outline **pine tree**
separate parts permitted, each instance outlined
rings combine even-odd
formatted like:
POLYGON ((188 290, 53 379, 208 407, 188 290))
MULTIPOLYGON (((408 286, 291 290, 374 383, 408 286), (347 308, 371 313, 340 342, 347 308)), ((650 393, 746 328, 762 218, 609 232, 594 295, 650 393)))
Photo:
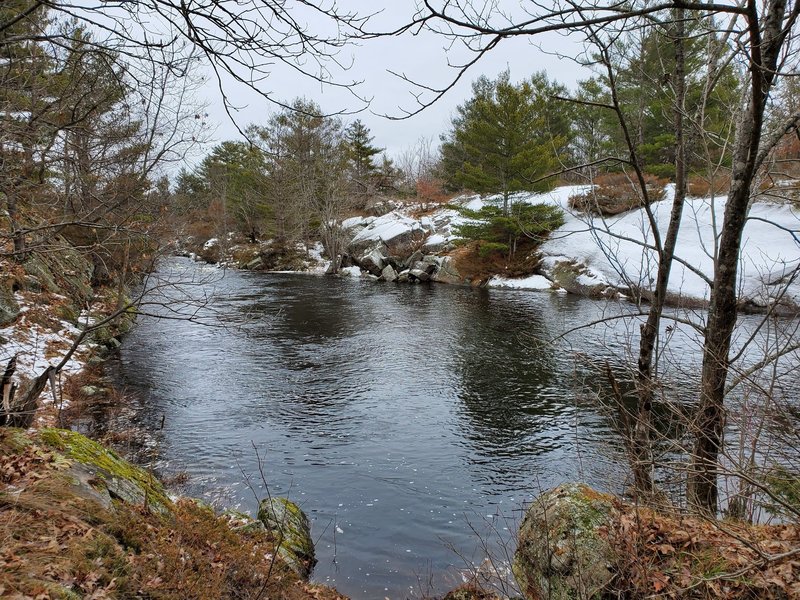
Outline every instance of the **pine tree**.
POLYGON ((375 164, 373 158, 384 150, 372 145, 373 137, 368 129, 360 120, 356 120, 344 130, 344 142, 350 169, 351 189, 358 195, 364 197, 368 196, 380 182, 381 177, 378 172, 379 166, 375 164))
POLYGON ((511 84, 509 72, 503 72, 494 82, 483 76, 473 84, 473 97, 457 109, 450 133, 443 137, 442 152, 442 167, 450 183, 482 193, 500 193, 503 199, 503 213, 509 214, 511 196, 518 191, 540 191, 549 189, 554 182, 544 177, 557 167, 559 154, 566 147, 568 124, 564 114, 554 110, 549 116, 550 98, 558 88, 541 73, 520 84, 511 84))

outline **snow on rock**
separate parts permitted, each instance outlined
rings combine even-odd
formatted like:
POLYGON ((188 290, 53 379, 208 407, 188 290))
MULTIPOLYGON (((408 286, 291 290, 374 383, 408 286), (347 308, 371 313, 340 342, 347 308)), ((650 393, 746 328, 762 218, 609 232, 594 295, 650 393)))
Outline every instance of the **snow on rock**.
POLYGON ((211 238, 204 243, 203 248, 206 250, 210 249, 217 245, 218 245, 219 241, 218 238, 211 238))
POLYGON ((331 261, 325 259, 322 255, 324 251, 324 247, 321 242, 317 242, 314 246, 305 248, 310 262, 307 272, 313 274, 325 274, 330 267, 331 261))
POLYGON ((553 286, 551 281, 541 275, 532 275, 526 278, 512 279, 505 278, 498 276, 492 277, 488 282, 488 287, 499 288, 521 289, 526 290, 551 290, 553 286))
MULTIPOLYGON (((542 275, 513 280, 496 277, 490 281, 489 286, 523 289, 548 289, 563 287, 574 292, 607 295, 615 289, 651 289, 657 273, 657 255, 652 248, 654 236, 645 210, 635 210, 604 219, 576 212, 569 207, 569 197, 587 191, 589 186, 560 186, 547 193, 518 193, 512 200, 532 204, 542 203, 563 208, 565 223, 540 246, 542 275), (569 279, 569 285, 561 285, 559 277, 569 279)), ((794 277, 800 267, 800 211, 789 204, 755 202, 752 207, 742 242, 742 253, 739 268, 741 298, 757 306, 766 306, 777 301, 800 305, 800 277, 794 277)), ((341 226, 352 234, 350 250, 356 260, 377 248, 385 252, 408 241, 423 242, 428 253, 446 248, 457 238, 454 229, 468 220, 458 212, 458 206, 476 210, 490 203, 499 204, 503 198, 464 195, 419 220, 399 209, 378 217, 354 217, 343 222, 341 226)), ((708 280, 712 277, 715 235, 722 223, 725 199, 688 198, 685 205, 677 245, 677 257, 673 267, 668 291, 673 295, 703 301, 708 299, 710 291, 708 280)), ((664 199, 651 205, 654 221, 663 239, 668 226, 675 186, 669 185, 664 199)))
POLYGON ((397 238, 405 234, 416 231, 423 231, 423 226, 417 220, 396 211, 394 211, 380 217, 374 218, 371 222, 367 223, 365 228, 353 238, 351 244, 359 244, 360 242, 381 241, 388 244, 397 238))
MULTIPOLYGON (((81 329, 67 321, 61 319, 58 331, 28 320, 25 314, 37 307, 35 297, 27 299, 20 297, 20 304, 22 317, 17 321, 0 330, 0 363, 4 366, 13 356, 17 357, 15 378, 25 380, 34 379, 43 373, 48 366, 55 366, 62 360, 71 344, 81 334, 81 329)), ((74 374, 81 370, 85 364, 86 354, 93 345, 86 341, 83 346, 71 357, 62 370, 65 374, 74 374)), ((82 315, 80 322, 87 325, 95 319, 91 317, 82 315)))
POLYGON ((338 270, 338 274, 342 276, 346 276, 359 277, 361 276, 361 269, 357 266, 353 266, 349 267, 345 267, 338 270))

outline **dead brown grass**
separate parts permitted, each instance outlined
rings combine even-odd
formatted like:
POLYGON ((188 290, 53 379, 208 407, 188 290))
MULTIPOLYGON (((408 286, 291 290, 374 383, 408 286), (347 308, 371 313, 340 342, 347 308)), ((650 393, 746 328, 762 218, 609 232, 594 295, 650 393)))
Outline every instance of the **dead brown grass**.
POLYGON ((521 277, 529 275, 534 272, 540 261, 532 251, 536 245, 532 242, 528 245, 523 241, 519 245, 515 256, 509 259, 500 252, 493 252, 483 255, 480 251, 480 242, 474 241, 458 248, 451 253, 455 267, 460 274, 474 285, 481 285, 493 276, 500 275, 507 277, 521 277))
POLYGON ((731 599, 750 598, 769 599, 800 598, 800 529, 797 525, 755 526, 726 521, 719 522, 680 515, 658 513, 644 508, 628 507, 610 529, 608 535, 616 556, 614 589, 626 593, 625 597, 696 598, 731 599))
MULTIPOLYGON (((611 216, 623 213, 643 206, 643 195, 636 180, 624 173, 607 173, 595 178, 593 188, 584 193, 574 195, 569 198, 569 204, 572 209, 602 216, 611 216)), ((646 174, 644 178, 650 203, 662 200, 665 194, 664 186, 669 182, 653 175, 646 174)))
POLYGON ((117 503, 109 510, 74 486, 68 463, 53 453, 35 445, 20 447, 13 431, 0 429, 0 597, 12 599, 33 598, 136 598, 166 600, 192 599, 205 600, 229 598, 236 599, 337 600, 343 597, 333 590, 303 582, 278 560, 273 566, 274 542, 267 532, 240 533, 232 530, 224 518, 190 500, 179 501, 173 513, 165 516, 152 514, 143 508, 117 503))
POLYGON ((687 183, 688 196, 703 198, 711 197, 712 193, 716 196, 722 196, 727 195, 731 182, 729 173, 720 174, 712 178, 696 175, 690 176, 687 183))

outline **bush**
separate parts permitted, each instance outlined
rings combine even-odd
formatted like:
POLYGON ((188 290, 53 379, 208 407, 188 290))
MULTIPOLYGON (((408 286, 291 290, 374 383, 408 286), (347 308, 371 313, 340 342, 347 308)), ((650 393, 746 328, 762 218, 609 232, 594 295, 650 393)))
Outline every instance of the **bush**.
POLYGON ((712 196, 712 189, 715 196, 726 195, 729 190, 731 181, 729 173, 725 173, 715 176, 710 181, 707 177, 699 175, 693 175, 688 178, 688 195, 694 197, 704 198, 712 196))
POLYGON ((563 224, 563 214, 560 208, 543 204, 533 204, 517 203, 512 205, 507 215, 499 206, 487 205, 478 210, 462 208, 458 211, 470 221, 454 228, 454 233, 465 241, 479 241, 480 251, 482 257, 496 251, 512 257, 521 239, 530 240, 535 243, 542 241, 545 236, 563 224))
MULTIPOLYGON (((636 179, 624 173, 609 173, 597 177, 592 188, 584 193, 574 195, 569 198, 569 206, 576 210, 602 216, 612 216, 638 208, 643 206, 642 192, 636 179)), ((650 174, 645 174, 645 181, 648 197, 651 203, 657 201, 663 200, 667 181, 650 174)))

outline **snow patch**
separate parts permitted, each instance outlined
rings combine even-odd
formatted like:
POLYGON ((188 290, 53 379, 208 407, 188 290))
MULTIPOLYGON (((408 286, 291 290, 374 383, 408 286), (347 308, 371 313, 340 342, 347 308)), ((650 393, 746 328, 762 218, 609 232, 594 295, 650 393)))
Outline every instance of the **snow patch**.
POLYGON ((517 289, 528 290, 553 290, 551 281, 541 275, 532 275, 528 277, 516 279, 509 279, 498 276, 493 277, 487 282, 488 287, 517 289))

